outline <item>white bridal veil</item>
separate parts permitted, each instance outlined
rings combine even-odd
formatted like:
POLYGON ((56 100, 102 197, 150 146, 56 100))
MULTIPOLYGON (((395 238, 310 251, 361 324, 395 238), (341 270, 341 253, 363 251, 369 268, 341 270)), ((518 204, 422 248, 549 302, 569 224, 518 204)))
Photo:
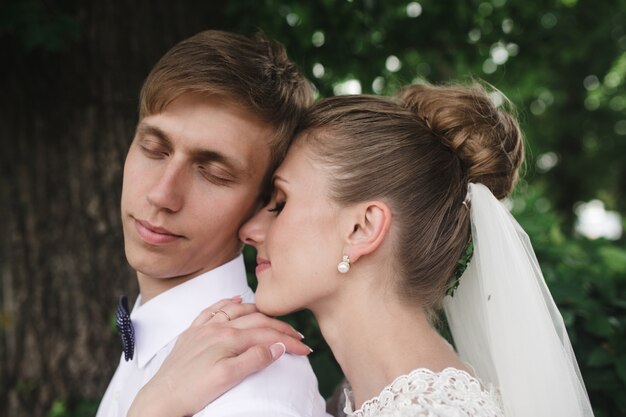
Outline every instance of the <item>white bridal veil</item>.
POLYGON ((486 384, 492 384, 499 388, 506 417, 572 417, 593 416, 587 393, 561 316, 546 285, 527 235, 507 210, 494 196, 488 188, 481 184, 469 184, 470 210, 474 255, 453 297, 447 296, 443 303, 457 350, 461 358, 473 366, 479 378, 486 384))

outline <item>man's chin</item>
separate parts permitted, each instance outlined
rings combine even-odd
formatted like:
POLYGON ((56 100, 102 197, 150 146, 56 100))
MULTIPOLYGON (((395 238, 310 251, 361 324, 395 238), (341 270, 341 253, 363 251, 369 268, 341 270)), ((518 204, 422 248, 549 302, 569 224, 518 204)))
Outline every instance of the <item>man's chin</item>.
POLYGON ((148 278, 159 279, 167 279, 180 278, 193 273, 191 271, 186 271, 177 266, 169 265, 166 259, 155 257, 148 257, 134 256, 127 253, 126 256, 128 262, 132 269, 136 271, 138 275, 144 276, 148 278))

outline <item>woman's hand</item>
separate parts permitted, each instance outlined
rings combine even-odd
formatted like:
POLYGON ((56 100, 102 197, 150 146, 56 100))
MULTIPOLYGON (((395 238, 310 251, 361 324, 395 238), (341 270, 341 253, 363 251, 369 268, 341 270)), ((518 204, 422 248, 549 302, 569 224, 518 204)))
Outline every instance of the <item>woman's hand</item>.
POLYGON ((173 349, 157 373, 140 391, 129 410, 128 417, 151 416, 177 417, 193 415, 248 376, 268 366, 281 356, 285 351, 300 355, 306 355, 311 352, 310 348, 301 342, 303 336, 286 323, 266 316, 258 312, 254 304, 242 304, 240 296, 232 299, 220 301, 202 312, 187 330, 180 335, 173 349))

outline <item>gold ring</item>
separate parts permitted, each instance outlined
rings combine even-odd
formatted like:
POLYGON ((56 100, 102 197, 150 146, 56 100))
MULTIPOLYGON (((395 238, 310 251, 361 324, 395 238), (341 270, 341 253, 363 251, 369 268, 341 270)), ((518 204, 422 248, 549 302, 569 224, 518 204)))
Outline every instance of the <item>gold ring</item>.
POLYGON ((231 319, 231 317, 224 311, 221 309, 211 313, 211 318, 213 318, 215 316, 219 313, 223 314, 227 319, 229 322, 231 319))

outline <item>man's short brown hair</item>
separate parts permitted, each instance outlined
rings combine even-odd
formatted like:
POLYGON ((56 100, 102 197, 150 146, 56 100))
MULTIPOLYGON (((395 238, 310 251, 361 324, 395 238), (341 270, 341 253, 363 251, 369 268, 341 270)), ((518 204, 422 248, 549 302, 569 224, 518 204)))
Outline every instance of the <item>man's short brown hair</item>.
POLYGON ((284 46, 260 33, 251 38, 236 34, 208 29, 177 44, 162 57, 149 74, 140 92, 140 119, 161 112, 174 100, 183 94, 212 95, 223 97, 226 103, 238 106, 248 111, 273 127, 275 132, 270 141, 270 171, 274 169, 285 155, 295 128, 305 108, 313 102, 312 86, 288 58, 284 46))

